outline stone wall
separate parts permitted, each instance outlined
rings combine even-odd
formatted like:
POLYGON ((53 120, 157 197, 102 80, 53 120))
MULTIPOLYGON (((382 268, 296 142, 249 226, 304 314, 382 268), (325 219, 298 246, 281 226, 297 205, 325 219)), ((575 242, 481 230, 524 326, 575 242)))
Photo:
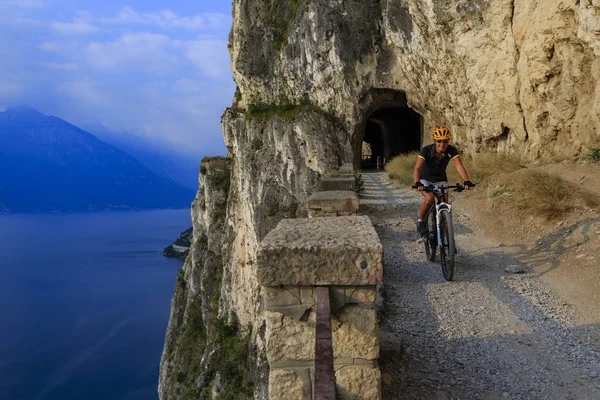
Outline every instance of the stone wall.
POLYGON ((353 216, 349 217, 329 217, 310 219, 282 220, 279 225, 264 238, 258 251, 258 277, 263 289, 263 300, 266 329, 265 341, 269 366, 269 396, 271 400, 312 399, 314 390, 316 301, 315 290, 317 286, 329 286, 333 340, 333 352, 337 399, 379 399, 381 395, 380 373, 378 367, 379 345, 377 317, 375 308, 376 296, 376 285, 382 283, 383 263, 383 248, 368 217, 353 216))

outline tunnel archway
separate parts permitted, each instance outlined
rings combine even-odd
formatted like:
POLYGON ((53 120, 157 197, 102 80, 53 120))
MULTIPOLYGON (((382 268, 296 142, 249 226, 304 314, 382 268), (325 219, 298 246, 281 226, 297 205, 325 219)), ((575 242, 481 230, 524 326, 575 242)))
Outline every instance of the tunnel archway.
POLYGON ((406 96, 403 92, 387 90, 371 93, 372 106, 364 114, 365 116, 356 129, 353 142, 354 158, 354 165, 362 170, 376 169, 379 159, 382 165, 395 156, 419 150, 422 144, 423 117, 407 105, 406 96))

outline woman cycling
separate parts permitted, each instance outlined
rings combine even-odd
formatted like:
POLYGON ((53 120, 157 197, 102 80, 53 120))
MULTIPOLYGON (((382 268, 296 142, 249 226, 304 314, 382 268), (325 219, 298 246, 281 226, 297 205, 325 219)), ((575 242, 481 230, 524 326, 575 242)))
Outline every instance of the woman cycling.
POLYGON ((440 126, 433 129, 432 134, 433 143, 422 148, 418 156, 414 171, 415 188, 420 191, 424 198, 423 202, 419 210, 417 224, 417 231, 421 234, 425 233, 426 227, 424 220, 426 214, 430 207, 434 206, 434 193, 423 192, 424 186, 435 185, 447 185, 447 180, 446 169, 451 159, 452 160, 459 174, 464 181, 464 185, 467 190, 475 186, 469 179, 468 175, 462 163, 457 149, 448 143, 452 136, 447 127, 440 126))

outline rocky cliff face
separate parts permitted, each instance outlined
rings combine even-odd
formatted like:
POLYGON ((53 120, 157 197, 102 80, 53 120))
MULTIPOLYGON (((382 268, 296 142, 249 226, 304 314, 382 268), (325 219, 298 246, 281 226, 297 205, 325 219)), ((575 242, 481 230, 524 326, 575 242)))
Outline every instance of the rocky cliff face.
POLYGON ((227 160, 204 160, 201 171, 200 188, 193 206, 194 242, 175 291, 162 362, 159 391, 162 398, 214 398, 231 390, 266 399, 264 351, 264 322, 260 317, 261 303, 255 265, 257 244, 281 219, 306 216, 306 201, 321 176, 344 162, 359 164, 363 142, 372 126, 379 127, 383 142, 369 141, 373 153, 391 143, 407 141, 409 137, 393 138, 391 126, 400 131, 403 124, 416 126, 417 144, 427 142, 429 128, 442 123, 449 126, 462 150, 470 153, 487 149, 522 152, 531 158, 578 155, 600 142, 600 0, 531 1, 527 0, 428 0, 335 0, 324 2, 305 0, 234 0, 230 48, 232 67, 238 88, 232 107, 223 115, 222 128, 229 155, 227 160), (409 109, 413 116, 390 122, 390 115, 403 115, 409 109))
POLYGON ((361 123, 372 111, 388 102, 377 93, 392 90, 405 92, 408 104, 423 117, 425 130, 441 123, 447 124, 456 135, 458 143, 474 151, 486 146, 524 150, 533 157, 563 153, 567 146, 569 155, 576 154, 598 140, 600 117, 600 96, 598 78, 600 74, 600 0, 537 1, 521 0, 429 0, 385 0, 377 1, 343 0, 323 2, 291 0, 283 1, 259 1, 241 0, 234 2, 234 20, 230 46, 234 75, 240 90, 239 107, 246 107, 258 101, 272 103, 309 101, 339 117, 350 132, 360 136, 361 123))

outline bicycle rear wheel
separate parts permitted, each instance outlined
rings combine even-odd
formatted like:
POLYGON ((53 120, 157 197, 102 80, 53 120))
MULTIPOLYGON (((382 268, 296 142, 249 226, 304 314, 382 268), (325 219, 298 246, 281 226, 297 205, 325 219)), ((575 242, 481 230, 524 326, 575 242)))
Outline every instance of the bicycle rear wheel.
POLYGON ((437 230, 436 223, 435 212, 432 208, 428 214, 426 218, 426 231, 424 239, 425 250, 428 261, 435 261, 436 256, 437 242, 437 230))
POLYGON ((444 277, 447 281, 451 281, 454 273, 455 259, 455 245, 453 225, 451 214, 447 211, 442 211, 440 215, 440 225, 442 244, 440 248, 440 258, 442 270, 444 277))

